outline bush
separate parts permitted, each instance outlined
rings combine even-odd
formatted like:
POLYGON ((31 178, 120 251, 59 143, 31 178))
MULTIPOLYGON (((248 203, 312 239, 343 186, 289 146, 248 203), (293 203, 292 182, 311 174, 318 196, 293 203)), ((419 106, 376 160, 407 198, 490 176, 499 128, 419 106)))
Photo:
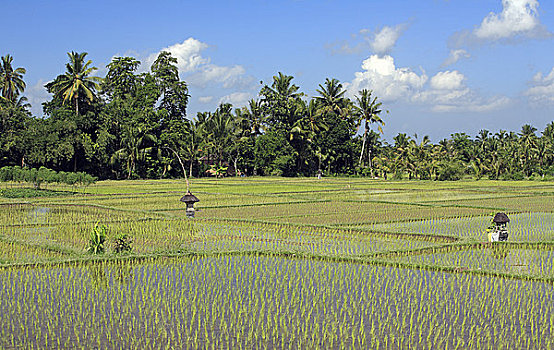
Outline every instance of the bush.
POLYGON ((513 180, 520 181, 525 179, 523 172, 515 172, 513 173, 506 173, 501 176, 501 179, 504 180, 513 180))
POLYGON ((12 188, 8 189, 4 189, 0 190, 0 196, 7 198, 24 198, 45 197, 66 196, 74 193, 75 192, 61 191, 56 191, 43 189, 25 188, 12 188))
POLYGON ((115 239, 113 243, 113 249, 116 254, 128 252, 132 252, 132 246, 131 248, 132 241, 130 237, 126 234, 119 234, 115 239))
POLYGON ((99 254, 104 253, 105 249, 105 243, 107 236, 107 225, 102 225, 96 224, 91 233, 89 244, 87 251, 92 254, 99 254))
POLYGON ((0 182, 8 182, 12 181, 17 182, 23 182, 32 183, 36 189, 40 189, 41 184, 45 183, 49 184, 54 182, 67 184, 73 186, 79 184, 85 187, 85 188, 97 181, 97 178, 83 172, 73 173, 67 173, 62 171, 58 173, 55 171, 44 167, 28 169, 23 169, 18 166, 6 166, 1 168, 0 169, 0 182))
POLYGON ((451 181, 460 180, 464 175, 464 169, 459 163, 455 162, 444 162, 440 167, 438 171, 438 175, 437 179, 440 181, 451 181))

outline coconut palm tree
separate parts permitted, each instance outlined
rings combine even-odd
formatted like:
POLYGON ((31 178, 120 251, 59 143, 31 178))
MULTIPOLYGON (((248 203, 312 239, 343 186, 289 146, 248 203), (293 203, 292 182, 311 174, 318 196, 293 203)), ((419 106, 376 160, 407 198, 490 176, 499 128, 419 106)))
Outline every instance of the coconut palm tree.
POLYGON ((323 114, 323 115, 331 113, 338 115, 342 115, 344 113, 344 109, 348 106, 347 100, 344 96, 346 91, 337 79, 331 79, 327 78, 325 82, 325 86, 319 84, 319 89, 316 91, 321 95, 314 97, 319 106, 319 113, 323 114))
POLYGON ((0 95, 4 100, 12 102, 16 102, 17 96, 25 90, 26 85, 23 79, 23 76, 26 72, 25 68, 20 67, 15 69, 14 70, 12 66, 13 58, 10 54, 2 57, 0 65, 0 95))
MULTIPOLYGON (((312 98, 307 104, 301 100, 298 102, 303 116, 295 123, 290 131, 290 140, 299 139, 305 141, 309 144, 313 144, 315 136, 323 131, 327 131, 329 128, 322 117, 319 108, 320 105, 312 98)), ((316 150, 316 154, 318 158, 318 171, 321 172, 321 163, 323 155, 322 149, 318 146, 316 150)), ((302 155, 302 152, 298 153, 302 155)), ((306 150, 304 146, 304 151, 306 150)))
POLYGON ((47 91, 54 93, 55 97, 63 98, 63 104, 67 101, 73 102, 76 114, 79 115, 79 99, 83 93, 88 101, 93 101, 96 97, 96 92, 102 79, 98 77, 90 76, 90 74, 98 68, 91 67, 92 61, 90 60, 85 62, 86 52, 78 53, 72 51, 68 55, 70 62, 66 64, 66 73, 57 77, 53 82, 46 84, 47 91))
POLYGON ((294 99, 301 96, 302 94, 297 92, 299 87, 291 83, 294 77, 286 75, 279 71, 278 76, 273 76, 273 81, 271 89, 274 93, 279 95, 287 99, 294 99))
MULTIPOLYGON (((373 123, 377 123, 379 131, 383 134, 383 130, 382 128, 385 124, 380 115, 382 111, 381 107, 383 103, 377 102, 377 98, 376 96, 372 98, 372 91, 370 90, 364 89, 359 92, 360 96, 356 96, 357 104, 357 111, 359 116, 358 121, 358 127, 364 122, 365 128, 363 138, 362 147, 359 160, 359 165, 361 166, 367 138, 370 126, 373 123)), ((371 155, 369 155, 369 166, 371 169, 371 155)))
POLYGON ((521 160, 523 169, 526 175, 529 176, 533 173, 533 165, 535 158, 538 143, 538 139, 535 133, 537 130, 536 128, 528 124, 525 125, 523 125, 521 133, 519 134, 520 138, 519 142, 521 146, 520 150, 522 154, 521 160))
POLYGON ((262 105, 266 110, 268 115, 267 122, 270 127, 276 127, 280 129, 288 131, 298 118, 297 101, 304 93, 298 92, 299 87, 292 83, 293 76, 289 76, 279 72, 277 76, 273 76, 273 82, 270 88, 267 84, 261 89, 260 94, 262 97, 262 105))
POLYGON ((117 160, 126 160, 127 178, 130 178, 135 171, 137 162, 143 160, 147 154, 153 150, 153 147, 145 147, 147 141, 156 142, 156 137, 153 135, 147 132, 145 128, 141 126, 126 125, 122 127, 121 148, 114 152, 110 161, 113 164, 117 160))
POLYGON ((243 117, 247 119, 251 127, 250 133, 254 138, 260 135, 265 129, 265 123, 266 117, 263 110, 262 105, 260 100, 250 99, 248 106, 245 110, 243 117))
POLYGON ((233 143, 236 135, 234 134, 236 123, 235 125, 235 120, 232 114, 232 105, 227 103, 223 103, 218 106, 215 112, 211 114, 205 125, 206 126, 208 142, 210 144, 218 158, 217 160, 220 167, 224 159, 224 154, 233 143))

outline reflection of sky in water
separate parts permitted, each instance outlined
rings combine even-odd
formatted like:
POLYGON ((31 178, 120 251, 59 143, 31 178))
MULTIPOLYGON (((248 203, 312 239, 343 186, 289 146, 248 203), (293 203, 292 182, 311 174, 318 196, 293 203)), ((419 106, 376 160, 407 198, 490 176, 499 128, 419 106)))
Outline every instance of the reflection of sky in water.
MULTIPOLYGON (((491 217, 487 216, 479 216, 477 217, 447 218, 437 218, 418 221, 381 224, 371 225, 371 229, 398 232, 411 232, 433 234, 449 235, 486 240, 487 236, 485 232, 491 221, 491 217)), ((509 237, 509 241, 542 240, 554 240, 554 213, 531 212, 531 213, 508 214, 510 221, 508 225, 509 237)))
MULTIPOLYGON (((107 348, 115 339, 120 348, 150 348, 144 340, 155 340, 156 347, 165 348, 172 342, 175 348, 184 348, 198 329, 212 341, 251 327, 275 327, 277 338, 266 338, 266 346, 272 348, 302 348, 307 340, 300 337, 306 332, 320 334, 337 337, 335 325, 340 325, 349 332, 341 337, 346 340, 364 326, 366 334, 375 331, 374 337, 383 339, 384 335, 410 330, 417 333, 428 347, 435 342, 426 336, 436 334, 468 349, 469 329, 478 328, 470 337, 482 348, 498 348, 500 340, 515 348, 521 347, 519 334, 526 331, 525 339, 551 339, 553 330, 549 325, 553 313, 552 284, 376 266, 269 257, 227 256, 158 260, 147 263, 89 264, 81 267, 0 271, 0 286, 11 286, 0 290, 0 331, 9 329, 19 342, 29 342, 40 348, 45 348, 45 333, 52 339, 70 340, 66 347, 94 347, 107 348), (489 337, 488 325, 495 324, 494 337, 489 337), (223 319, 227 333, 218 328, 223 319), (289 329, 301 333, 287 335, 289 329), (167 337, 168 333, 184 337, 167 337), (25 336, 30 330, 34 336, 25 336)), ((234 348, 251 347, 243 342, 259 340, 242 336, 234 348)), ((0 338, 0 347, 9 341, 9 337, 0 338)), ((201 338, 198 348, 208 347, 201 338)), ((353 344, 345 343, 344 348, 354 348, 353 344)), ((330 344, 319 348, 333 348, 330 344)))
POLYGON ((402 261, 420 264, 429 264, 443 266, 450 266, 465 269, 477 269, 507 273, 524 274, 547 276, 554 276, 554 252, 550 250, 518 249, 509 249, 499 246, 494 247, 488 246, 483 249, 473 249, 458 251, 429 254, 413 255, 394 258, 402 261))
MULTIPOLYGON (((28 220, 25 224, 34 224, 36 225, 49 224, 50 220, 51 208, 41 206, 30 209, 27 213, 28 220)), ((26 235, 24 236, 28 239, 43 237, 52 229, 52 227, 38 226, 32 227, 23 227, 19 230, 26 235)))
POLYGON ((51 209, 47 207, 37 207, 29 210, 27 216, 32 220, 37 221, 37 223, 44 222, 47 220, 51 209))
POLYGON ((206 250, 210 251, 217 250, 269 250, 299 252, 307 252, 319 254, 346 255, 351 256, 398 249, 413 249, 431 245, 434 243, 420 240, 398 239, 364 235, 357 235, 350 233, 340 233, 336 231, 322 231, 302 229, 295 231, 277 227, 269 229, 244 228, 232 226, 210 226, 204 225, 202 231, 197 233, 196 240, 186 247, 195 250, 206 250))

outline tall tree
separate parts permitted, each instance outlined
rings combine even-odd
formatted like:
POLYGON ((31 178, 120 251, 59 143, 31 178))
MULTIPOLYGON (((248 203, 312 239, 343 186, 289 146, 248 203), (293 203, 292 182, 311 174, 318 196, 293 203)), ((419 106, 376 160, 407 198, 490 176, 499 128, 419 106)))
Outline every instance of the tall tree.
POLYGON ((10 102, 15 103, 19 94, 22 93, 26 86, 26 85, 23 79, 23 76, 26 72, 25 68, 20 67, 15 69, 12 68, 13 57, 8 54, 2 57, 0 67, 0 91, 2 99, 10 102))
POLYGON ((138 77, 134 74, 141 62, 132 57, 116 57, 107 65, 108 71, 102 83, 102 92, 108 95, 109 100, 128 97, 133 98, 136 94, 138 83, 138 77))
POLYGON ((254 137, 254 138, 260 135, 266 128, 265 124, 266 120, 266 116, 265 116, 262 104, 260 100, 251 99, 248 104, 248 107, 246 108, 244 117, 248 119, 251 127, 250 131, 250 135, 254 137))
POLYGON ((151 68, 152 73, 160 90, 161 95, 160 106, 160 110, 165 110, 167 114, 165 122, 172 120, 184 119, 186 115, 186 109, 190 95, 188 93, 188 88, 186 82, 180 80, 179 75, 176 58, 166 51, 162 51, 152 65, 151 68))
POLYGON ((261 89, 260 94, 262 97, 262 101, 264 108, 268 115, 267 121, 270 127, 278 129, 284 133, 288 133, 294 124, 299 119, 298 108, 298 101, 304 93, 298 92, 299 87, 292 83, 293 76, 289 76, 279 72, 278 75, 273 77, 273 82, 270 88, 267 84, 261 89))
POLYGON ((69 61, 66 65, 66 72, 62 75, 58 76, 53 82, 46 84, 46 87, 49 92, 54 93, 54 96, 63 98, 63 103, 68 101, 73 103, 76 114, 79 115, 79 101, 83 94, 91 103, 96 97, 96 91, 99 87, 99 83, 103 80, 99 77, 89 75, 98 68, 91 66, 92 60, 85 61, 87 52, 77 53, 72 51, 71 53, 68 53, 69 61))
MULTIPOLYGON (((379 131, 383 133, 382 126, 385 124, 380 115, 382 111, 381 107, 382 103, 377 101, 377 96, 372 97, 372 91, 364 89, 359 92, 360 96, 356 96, 357 104, 357 109, 359 117, 358 120, 358 125, 364 124, 364 132, 361 153, 360 151, 359 165, 361 166, 366 143, 367 136, 370 128, 370 124, 377 123, 379 131)), ((369 162, 369 166, 371 169, 371 154, 368 155, 369 162)))
POLYGON ((316 89, 320 96, 316 96, 315 99, 319 106, 319 112, 324 115, 333 113, 337 115, 342 115, 348 107, 348 100, 343 95, 347 92, 343 88, 342 84, 336 79, 331 79, 327 78, 324 85, 319 84, 319 89, 316 89))

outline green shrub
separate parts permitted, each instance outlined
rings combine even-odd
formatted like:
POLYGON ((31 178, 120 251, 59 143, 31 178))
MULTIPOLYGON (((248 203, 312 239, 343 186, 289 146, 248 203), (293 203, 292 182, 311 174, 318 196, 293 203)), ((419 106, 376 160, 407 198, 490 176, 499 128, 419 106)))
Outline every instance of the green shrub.
POLYGON ((441 164, 441 165, 438 171, 438 177, 437 177, 439 181, 449 181, 460 180, 464 175, 464 169, 459 163, 455 162, 445 162, 441 164))
POLYGON ((96 224, 91 233, 91 236, 89 242, 89 246, 87 251, 92 254, 100 254, 104 253, 105 249, 105 242, 107 238, 107 225, 102 225, 96 224))
POLYGON ((126 234, 119 234, 115 239, 113 243, 113 251, 117 254, 121 253, 130 252, 132 251, 132 246, 131 248, 132 241, 130 237, 126 234))

